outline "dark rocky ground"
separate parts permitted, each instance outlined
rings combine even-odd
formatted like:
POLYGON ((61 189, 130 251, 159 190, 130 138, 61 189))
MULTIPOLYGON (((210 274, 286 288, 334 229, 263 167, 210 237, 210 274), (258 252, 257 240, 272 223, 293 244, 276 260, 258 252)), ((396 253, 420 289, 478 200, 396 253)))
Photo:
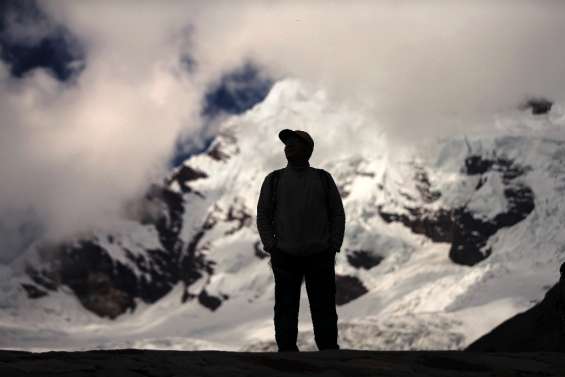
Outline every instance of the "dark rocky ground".
POLYGON ((565 358, 562 353, 486 353, 459 351, 383 352, 379 351, 333 350, 317 352, 282 353, 207 351, 165 351, 125 349, 81 352, 58 352, 32 353, 17 351, 0 351, 0 375, 8 377, 31 376, 68 376, 79 377, 83 376, 158 377, 189 376, 282 376, 304 375, 335 376, 392 376, 396 377, 413 376, 565 376, 565 358))
POLYGON ((560 280, 546 292, 543 300, 528 310, 517 314, 499 325, 467 347, 468 351, 480 351, 495 352, 499 351, 508 352, 553 351, 565 352, 565 262, 560 267, 561 276, 560 280))

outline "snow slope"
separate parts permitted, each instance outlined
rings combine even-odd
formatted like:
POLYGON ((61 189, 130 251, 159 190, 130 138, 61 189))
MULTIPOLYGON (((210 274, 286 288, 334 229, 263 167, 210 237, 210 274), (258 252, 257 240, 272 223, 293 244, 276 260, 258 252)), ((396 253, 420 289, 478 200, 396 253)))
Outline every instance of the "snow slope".
MULTIPOLYGON (((340 189, 346 213, 345 241, 336 263, 340 346, 353 349, 461 349, 509 317, 534 305, 559 278, 559 266, 565 259, 565 205, 561 199, 565 188, 565 118, 558 104, 547 114, 535 116, 522 109, 495 118, 489 135, 461 135, 405 147, 391 146, 378 126, 356 111, 332 104, 325 94, 294 79, 276 83, 265 101, 243 114, 226 119, 208 152, 192 157, 153 188, 153 194, 140 203, 136 217, 116 223, 112 235, 95 232, 64 248, 35 243, 26 254, 8 266, 0 266, 0 348, 30 350, 118 348, 203 349, 262 351, 275 349, 273 318, 274 281, 254 223, 261 182, 270 171, 287 165, 277 133, 284 128, 308 130, 317 144, 310 165, 330 171, 340 189)), ((306 290, 302 287, 298 343, 301 350, 315 350, 306 290)))

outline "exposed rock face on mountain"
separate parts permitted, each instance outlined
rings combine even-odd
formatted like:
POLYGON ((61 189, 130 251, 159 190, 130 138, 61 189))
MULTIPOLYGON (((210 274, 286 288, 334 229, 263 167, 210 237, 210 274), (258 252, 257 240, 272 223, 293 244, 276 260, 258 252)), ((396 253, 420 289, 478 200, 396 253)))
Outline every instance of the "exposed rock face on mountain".
POLYGON ((553 105, 553 102, 546 98, 541 97, 537 98, 531 98, 526 101, 519 107, 524 110, 531 110, 533 115, 540 115, 548 113, 551 109, 553 105))
POLYGON ((554 351, 565 352, 565 262, 561 267, 561 278, 545 295, 544 299, 529 310, 518 314, 494 328, 492 331, 472 343, 466 350, 473 351, 498 352, 521 352, 554 351))
POLYGON ((134 299, 138 298, 147 303, 153 303, 168 293, 178 283, 184 284, 185 288, 181 302, 197 298, 199 303, 213 311, 229 296, 227 295, 216 296, 208 294, 204 288, 197 293, 189 293, 189 287, 204 276, 210 276, 214 271, 214 262, 207 260, 205 255, 199 248, 199 241, 206 231, 214 226, 216 221, 213 215, 206 217, 205 221, 188 242, 180 238, 185 208, 183 195, 170 188, 172 184, 178 185, 184 194, 193 193, 199 197, 204 196, 191 188, 188 182, 207 177, 205 173, 186 166, 182 166, 165 179, 166 185, 151 185, 141 204, 145 208, 151 203, 158 203, 162 208, 161 213, 154 218, 149 217, 147 212, 142 213, 136 220, 141 224, 156 229, 159 247, 142 249, 142 253, 131 250, 113 235, 107 235, 103 240, 98 237, 82 240, 67 244, 47 245, 40 245, 37 250, 38 255, 43 262, 40 266, 26 265, 26 271, 34 283, 21 283, 30 298, 39 298, 64 285, 70 288, 85 308, 101 316, 115 318, 128 310, 133 310, 137 307, 134 299), (123 254, 121 259, 115 258, 116 247, 123 254))
MULTIPOLYGON (((489 159, 479 155, 471 155, 465 159, 465 163, 461 172, 470 176, 480 176, 474 191, 479 191, 487 179, 487 172, 495 172, 500 175, 503 188, 503 194, 508 204, 504 212, 500 212, 490 219, 482 219, 474 214, 473 209, 464 206, 453 208, 441 208, 430 210, 425 206, 407 207, 408 215, 400 215, 380 211, 381 216, 386 222, 399 221, 410 228, 414 233, 423 234, 436 242, 446 242, 450 243, 449 257, 454 263, 471 266, 480 262, 489 256, 492 250, 486 246, 487 242, 498 230, 515 225, 527 217, 535 208, 533 191, 525 185, 514 181, 528 170, 504 158, 489 159)), ((429 181, 425 172, 417 171, 415 178, 422 201, 427 204, 432 203, 441 196, 440 192, 431 190, 429 181)))
MULTIPOLYGON (((70 348, 154 347, 176 349, 211 347, 218 349, 272 350, 274 342, 273 318, 274 280, 255 225, 256 207, 261 184, 268 173, 287 164, 278 134, 282 128, 307 129, 317 143, 310 165, 330 171, 342 196, 347 219, 343 247, 336 260, 336 296, 342 347, 361 349, 462 349, 506 319, 535 306, 556 280, 556 266, 565 261, 565 203, 562 199, 565 194, 565 119, 557 103, 542 117, 520 110, 498 122, 492 135, 454 136, 401 149, 391 147, 373 121, 350 109, 332 104, 325 94, 294 79, 276 83, 264 101, 248 111, 225 119, 208 150, 185 160, 159 182, 149 183, 144 196, 124 206, 124 219, 111 224, 112 233, 97 231, 57 245, 39 240, 9 269, 0 266, 0 347, 70 348), (38 323, 47 325, 30 335, 29 331, 38 323)), ((304 349, 314 348, 307 298, 302 294, 300 321, 304 349)))

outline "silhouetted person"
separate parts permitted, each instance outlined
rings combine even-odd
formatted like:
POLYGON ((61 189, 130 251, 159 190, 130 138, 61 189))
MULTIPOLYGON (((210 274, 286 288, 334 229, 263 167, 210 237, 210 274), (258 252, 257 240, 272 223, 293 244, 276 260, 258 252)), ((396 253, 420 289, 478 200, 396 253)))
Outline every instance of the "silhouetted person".
POLYGON ((309 134, 303 131, 283 129, 278 136, 285 145, 285 153, 288 163, 286 167, 272 172, 266 177, 262 185, 257 210, 257 226, 265 251, 271 255, 271 264, 275 281, 275 297, 274 314, 275 336, 279 352, 286 351, 299 351, 297 345, 298 321, 301 285, 304 277, 305 279, 316 343, 319 350, 330 349, 339 349, 337 323, 338 319, 335 302, 335 258, 341 247, 343 241, 345 224, 345 215, 342 201, 336 185, 330 173, 324 170, 311 167, 308 161, 313 151, 314 143, 309 134))

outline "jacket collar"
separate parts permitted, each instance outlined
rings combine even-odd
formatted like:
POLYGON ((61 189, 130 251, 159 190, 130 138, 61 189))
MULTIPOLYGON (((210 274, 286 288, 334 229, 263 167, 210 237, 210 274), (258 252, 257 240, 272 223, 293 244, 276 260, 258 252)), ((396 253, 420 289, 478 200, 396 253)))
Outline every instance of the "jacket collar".
POLYGON ((290 170, 297 171, 302 171, 307 170, 310 165, 308 161, 306 161, 304 165, 299 165, 301 166, 295 165, 293 165, 288 162, 286 168, 290 170))

